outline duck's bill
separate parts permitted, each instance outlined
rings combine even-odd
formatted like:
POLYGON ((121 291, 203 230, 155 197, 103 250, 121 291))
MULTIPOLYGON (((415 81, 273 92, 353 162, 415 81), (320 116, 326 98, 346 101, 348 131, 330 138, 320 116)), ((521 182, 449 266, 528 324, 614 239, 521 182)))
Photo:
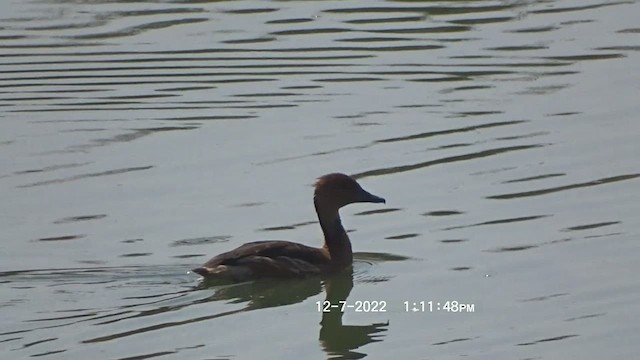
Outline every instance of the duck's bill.
POLYGON ((370 193, 363 189, 360 197, 360 201, 364 202, 379 203, 386 203, 386 201, 384 198, 374 195, 370 193))

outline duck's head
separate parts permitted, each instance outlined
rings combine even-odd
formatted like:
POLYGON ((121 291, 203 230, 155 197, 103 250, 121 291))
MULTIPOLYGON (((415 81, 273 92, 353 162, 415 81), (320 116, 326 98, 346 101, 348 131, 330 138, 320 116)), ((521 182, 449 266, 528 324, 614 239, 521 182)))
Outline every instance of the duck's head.
POLYGON ((363 189, 351 176, 339 173, 332 173, 319 177, 315 183, 314 202, 318 205, 330 207, 337 209, 349 204, 360 202, 385 203, 385 199, 372 194, 363 189))

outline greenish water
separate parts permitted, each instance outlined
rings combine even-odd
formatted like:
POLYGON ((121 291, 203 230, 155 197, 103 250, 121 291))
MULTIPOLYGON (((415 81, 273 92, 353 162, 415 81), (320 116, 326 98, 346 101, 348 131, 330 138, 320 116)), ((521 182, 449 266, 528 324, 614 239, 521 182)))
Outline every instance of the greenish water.
POLYGON ((475 358, 479 359, 634 358, 638 352, 636 310, 640 297, 637 237, 640 231, 638 90, 639 1, 368 1, 215 1, 0 1, 0 228, 0 358, 103 359, 298 359, 355 358, 388 359, 475 358), (312 183, 317 176, 337 171, 353 174, 366 189, 387 199, 386 206, 352 205, 341 211, 356 253, 353 270, 334 277, 284 281, 270 280, 232 285, 204 284, 189 270, 216 254, 259 239, 285 239, 319 247, 321 235, 312 204, 312 183), (344 311, 322 311, 323 301, 344 305, 344 311))

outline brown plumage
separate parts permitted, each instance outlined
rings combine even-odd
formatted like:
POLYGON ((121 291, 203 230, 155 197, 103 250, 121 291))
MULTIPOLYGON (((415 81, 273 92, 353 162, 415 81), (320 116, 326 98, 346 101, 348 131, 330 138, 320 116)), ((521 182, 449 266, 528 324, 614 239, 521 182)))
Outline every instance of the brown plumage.
POLYGON ((350 240, 341 223, 338 209, 352 203, 361 202, 384 203, 384 199, 371 194, 363 189, 352 177, 337 172, 319 177, 315 184, 314 203, 324 237, 324 244, 321 249, 287 241, 259 241, 247 243, 233 250, 217 255, 193 271, 208 279, 223 279, 233 281, 244 281, 252 279, 268 277, 301 277, 340 271, 352 264, 353 258, 350 240))

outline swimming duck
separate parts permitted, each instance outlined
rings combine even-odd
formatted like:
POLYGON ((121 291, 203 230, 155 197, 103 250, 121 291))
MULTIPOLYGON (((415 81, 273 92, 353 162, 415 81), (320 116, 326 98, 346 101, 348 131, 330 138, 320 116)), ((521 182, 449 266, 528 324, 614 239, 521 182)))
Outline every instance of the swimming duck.
POLYGON ((347 205, 358 202, 385 203, 385 199, 374 195, 365 190, 350 176, 339 173, 331 173, 318 178, 314 186, 314 205, 324 236, 324 244, 321 249, 287 241, 259 241, 247 243, 235 249, 215 256, 193 271, 207 279, 221 279, 233 281, 245 281, 253 279, 269 277, 284 278, 298 277, 339 272, 352 264, 353 258, 351 242, 341 223, 339 209, 347 205))

